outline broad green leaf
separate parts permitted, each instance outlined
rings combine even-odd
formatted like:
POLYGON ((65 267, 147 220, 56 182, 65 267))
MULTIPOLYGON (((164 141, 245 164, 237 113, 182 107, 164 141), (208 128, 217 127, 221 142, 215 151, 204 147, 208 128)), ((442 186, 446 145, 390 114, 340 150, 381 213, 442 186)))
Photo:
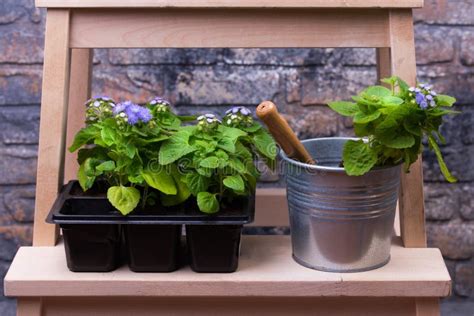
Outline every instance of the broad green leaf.
POLYGON ((201 192, 207 191, 208 188, 211 180, 209 178, 202 175, 201 174, 192 172, 193 173, 188 173, 186 176, 186 182, 189 188, 193 195, 197 195, 200 191, 201 192))
POLYGON ((184 176, 180 174, 176 166, 172 165, 171 173, 177 188, 177 193, 174 195, 169 195, 163 194, 161 197, 161 201, 164 206, 170 206, 177 205, 183 202, 188 199, 191 193, 187 185, 183 180, 184 176))
POLYGON ((128 214, 136 208, 140 200, 140 194, 139 190, 133 187, 117 186, 113 186, 108 189, 107 193, 107 197, 111 204, 124 215, 128 214))
POLYGON ((432 148, 436 155, 440 169, 443 175, 448 182, 452 183, 457 182, 457 179, 452 175, 447 167, 446 163, 445 163, 441 153, 440 149, 433 136, 430 135, 428 138, 429 143, 431 148, 432 148))
POLYGON ((235 141, 232 139, 228 137, 221 137, 218 142, 218 147, 223 149, 230 153, 234 153, 235 151, 235 141))
POLYGON ((392 94, 391 90, 390 90, 385 87, 376 85, 377 86, 371 86, 364 90, 363 93, 364 94, 370 96, 374 96, 380 98, 386 97, 392 95, 392 94))
POLYGON ((240 175, 236 174, 237 175, 228 176, 224 178, 223 183, 225 186, 235 191, 242 192, 240 191, 244 191, 245 187, 244 181, 240 175))
POLYGON ((104 171, 111 171, 115 169, 115 162, 110 160, 108 161, 103 162, 96 167, 97 170, 104 171))
POLYGON ((219 125, 218 130, 224 137, 227 137, 233 140, 234 141, 235 141, 240 137, 245 136, 248 134, 246 132, 240 129, 226 126, 222 125, 219 125))
POLYGON ((399 148, 397 149, 409 148, 415 144, 415 137, 402 129, 401 129, 396 120, 388 118, 378 125, 375 131, 375 134, 378 140, 386 146, 392 148, 399 148))
POLYGON ((98 176, 102 174, 102 172, 101 170, 97 170, 97 166, 100 165, 101 161, 98 159, 91 157, 85 160, 83 166, 84 164, 84 172, 87 176, 91 177, 98 176))
POLYGON ((264 129, 259 129, 253 136, 253 141, 255 146, 259 152, 260 153, 264 156, 268 158, 273 159, 276 157, 277 151, 276 143, 275 142, 271 135, 264 129))
POLYGON ((84 169, 85 169, 84 163, 83 162, 79 167, 77 174, 78 180, 80 185, 83 190, 83 191, 87 191, 89 189, 93 186, 95 180, 95 176, 89 177, 91 176, 87 176, 84 169))
POLYGON ((383 97, 382 100, 383 104, 387 106, 396 106, 401 104, 404 103, 404 100, 398 97, 394 96, 385 96, 387 97, 383 97))
POLYGON ((99 135, 99 131, 96 126, 91 125, 81 129, 75 136, 74 140, 72 144, 68 149, 71 153, 75 151, 84 145, 89 144, 93 139, 99 135))
POLYGON ((375 112, 368 114, 361 112, 357 112, 354 117, 353 119, 354 123, 363 124, 365 124, 375 120, 379 118, 381 114, 381 112, 379 111, 375 111, 375 112))
POLYGON ((338 101, 336 102, 332 102, 328 104, 329 107, 336 112, 344 116, 348 116, 351 117, 355 115, 359 110, 359 108, 356 103, 350 102, 342 101, 338 101))
POLYGON ((419 122, 416 118, 408 117, 403 121, 403 125, 405 129, 406 130, 410 133, 417 136, 422 136, 422 130, 419 124, 419 122))
POLYGON ((183 129, 177 132, 162 144, 160 148, 159 155, 159 160, 160 164, 165 165, 169 164, 186 155, 196 150, 197 149, 189 144, 189 138, 192 134, 192 129, 183 129))
POLYGON ((343 151, 343 158, 344 168, 347 174, 353 176, 357 176, 362 175, 366 173, 371 170, 377 161, 377 153, 372 150, 367 143, 361 140, 357 141, 350 140, 346 142, 343 151))
POLYGON ((242 174, 244 173, 248 173, 248 172, 244 164, 239 160, 235 158, 230 158, 228 162, 228 166, 235 171, 242 174))
POLYGON ((87 148, 80 148, 77 154, 77 160, 79 164, 81 164, 88 158, 94 157, 95 158, 102 160, 108 160, 107 149, 104 148, 99 146, 93 146, 95 147, 87 148))
POLYGON ((177 194, 177 189, 173 178, 170 171, 166 168, 161 166, 155 170, 151 170, 150 168, 146 168, 142 171, 142 175, 147 184, 152 187, 166 194, 172 195, 177 194))
POLYGON ((253 133, 262 128, 262 127, 259 123, 255 122, 253 122, 252 125, 240 128, 243 130, 247 132, 248 133, 253 133))
POLYGON ((200 210, 202 212, 210 214, 215 213, 219 211, 219 202, 217 201, 216 194, 214 194, 207 192, 199 192, 197 196, 197 203, 200 210))
POLYGON ((101 131, 101 137, 103 142, 108 146, 110 146, 117 143, 118 141, 118 135, 116 130, 108 126, 104 126, 101 131))
POLYGON ((437 105, 442 106, 451 107, 456 101, 457 100, 453 97, 446 95, 437 95, 435 99, 437 104, 437 105))
POLYGON ((212 157, 208 157, 200 161, 200 165, 201 167, 213 169, 218 167, 219 165, 219 158, 218 158, 214 156, 210 156, 212 157))

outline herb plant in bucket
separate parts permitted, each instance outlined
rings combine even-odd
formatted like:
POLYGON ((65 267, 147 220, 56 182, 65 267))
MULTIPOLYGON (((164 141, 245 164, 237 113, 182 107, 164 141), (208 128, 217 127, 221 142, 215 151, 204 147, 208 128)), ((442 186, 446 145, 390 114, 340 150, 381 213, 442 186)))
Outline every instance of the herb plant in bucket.
POLYGON ((408 172, 410 165, 416 161, 423 148, 422 139, 427 137, 429 148, 435 152, 443 176, 450 182, 455 182, 456 178, 450 173, 444 161, 438 144, 446 142, 440 131, 440 127, 443 121, 443 116, 458 113, 449 109, 455 102, 455 98, 445 95, 437 94, 430 85, 419 84, 415 87, 411 87, 397 76, 381 80, 391 87, 389 88, 382 86, 370 86, 352 98, 353 102, 339 101, 329 103, 330 108, 342 115, 352 117, 356 136, 364 138, 358 141, 350 140, 345 144, 343 152, 343 164, 347 174, 356 176, 365 174, 376 166, 393 165, 403 163, 405 171, 408 172))

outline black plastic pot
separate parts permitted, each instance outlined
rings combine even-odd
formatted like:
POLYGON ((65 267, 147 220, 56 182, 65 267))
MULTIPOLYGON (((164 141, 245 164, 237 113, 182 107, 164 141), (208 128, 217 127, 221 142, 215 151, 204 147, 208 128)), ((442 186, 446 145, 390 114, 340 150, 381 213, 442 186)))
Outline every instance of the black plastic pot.
POLYGON ((171 272, 179 269, 179 256, 181 236, 181 225, 131 225, 123 225, 129 266, 132 271, 139 272, 171 272))
POLYGON ((187 243, 190 259, 190 266, 193 271, 198 272, 216 273, 233 272, 237 270, 239 257, 242 225, 186 225, 186 235, 187 243))
POLYGON ((121 215, 106 199, 106 186, 100 183, 87 192, 82 192, 77 181, 71 181, 63 189, 52 208, 47 220, 50 223, 59 224, 63 231, 68 266, 71 271, 103 272, 112 270, 121 264, 120 256, 121 240, 125 242, 130 269, 137 272, 170 272, 179 268, 179 258, 181 234, 181 225, 186 224, 187 240, 192 270, 199 272, 232 272, 237 269, 242 225, 253 221, 255 208, 255 199, 254 195, 237 199, 216 214, 210 215, 199 212, 195 201, 191 200, 177 207, 168 208, 158 207, 153 209, 137 210, 126 216, 121 215))

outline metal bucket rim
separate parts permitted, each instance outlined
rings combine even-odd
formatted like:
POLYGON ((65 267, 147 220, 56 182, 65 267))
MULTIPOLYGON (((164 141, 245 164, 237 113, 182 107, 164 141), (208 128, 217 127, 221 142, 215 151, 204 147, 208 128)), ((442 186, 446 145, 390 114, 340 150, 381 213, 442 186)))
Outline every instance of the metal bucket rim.
MULTIPOLYGON (((288 163, 302 168, 329 172, 340 173, 346 173, 344 167, 336 167, 315 165, 309 164, 302 162, 289 158, 283 150, 280 150, 279 154, 282 159, 288 163)), ((323 137, 319 138, 313 138, 300 141, 304 144, 312 141, 319 140, 360 140, 364 138, 350 137, 323 137)), ((401 167, 400 166, 402 164, 383 166, 378 166, 370 170, 368 173, 377 172, 375 171, 401 167)))

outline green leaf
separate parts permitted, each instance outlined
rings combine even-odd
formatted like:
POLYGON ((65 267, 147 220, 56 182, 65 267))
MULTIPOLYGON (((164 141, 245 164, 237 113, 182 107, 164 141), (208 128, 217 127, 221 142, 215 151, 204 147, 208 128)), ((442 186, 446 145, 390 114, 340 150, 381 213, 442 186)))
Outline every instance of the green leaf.
POLYGON ((350 140, 346 142, 343 151, 343 158, 344 168, 347 174, 353 176, 357 176, 362 175, 366 173, 371 170, 377 161, 377 154, 368 144, 361 140, 357 141, 350 140))
POLYGON ((431 134, 428 138, 429 144, 431 148, 432 148, 436 155, 440 169, 443 175, 448 182, 452 183, 457 182, 457 180, 450 172, 442 156, 442 154, 438 145, 435 139, 431 134))
POLYGON ((244 191, 245 187, 245 186, 244 182, 241 176, 237 174, 237 175, 228 176, 224 178, 223 183, 225 186, 235 191, 239 192, 244 191))
POLYGON ((99 131, 96 126, 91 125, 81 129, 75 136, 74 140, 72 144, 68 149, 71 153, 75 151, 84 145, 89 144, 94 138, 98 136, 99 132, 99 131))
POLYGON ((108 146, 118 143, 118 135, 116 130, 108 126, 104 126, 101 131, 101 137, 103 142, 108 146))
POLYGON ((356 103, 350 102, 342 101, 338 101, 336 102, 332 102, 328 104, 329 107, 336 112, 344 116, 348 116, 351 117, 355 115, 359 110, 359 108, 356 103))
POLYGON ((183 128, 183 129, 177 132, 162 144, 159 153, 159 164, 166 165, 173 162, 182 157, 196 150, 197 149, 189 144, 189 138, 192 134, 192 130, 183 128))
POLYGON ((98 159, 91 157, 92 158, 87 158, 84 162, 84 172, 88 177, 98 176, 102 174, 102 171, 96 169, 99 164, 100 166, 101 161, 98 159))
POLYGON ((218 130, 224 137, 227 137, 235 141, 240 137, 245 136, 248 134, 244 131, 240 129, 226 126, 222 125, 219 125, 218 130))
POLYGON ((380 98, 381 98, 393 95, 392 94, 391 90, 387 89, 388 88, 381 86, 377 85, 375 86, 371 86, 364 90, 362 94, 370 96, 374 96, 380 98))
POLYGON ((415 140, 414 136, 405 131, 401 129, 396 120, 392 118, 388 118, 377 126, 375 133, 377 139, 386 146, 392 148, 399 148, 397 149, 409 148, 415 144, 415 140))
POLYGON ((257 122, 253 122, 252 125, 244 127, 242 127, 242 130, 246 131, 248 133, 253 133, 262 128, 262 126, 257 122))
POLYGON ((87 191, 89 189, 93 186, 95 180, 95 176, 90 177, 86 175, 85 170, 84 171, 85 167, 83 162, 79 167, 77 174, 78 180, 80 185, 83 190, 83 191, 87 191))
POLYGON ((196 196, 199 192, 202 192, 207 191, 208 188, 210 183, 210 179, 209 178, 204 176, 197 173, 192 172, 187 174, 185 179, 189 189, 190 190, 192 194, 196 196))
POLYGON ((107 197, 111 204, 123 214, 121 215, 127 215, 136 208, 140 200, 140 193, 137 189, 133 187, 117 186, 113 186, 108 189, 107 193, 107 197))
POLYGON ((216 195, 208 192, 199 192, 197 196, 197 203, 199 208, 202 212, 210 214, 215 213, 219 211, 219 204, 217 200, 216 195))
POLYGON ((146 168, 142 171, 142 175, 147 184, 152 187, 166 194, 173 195, 177 194, 177 190, 174 179, 169 171, 164 167, 160 166, 157 170, 151 170, 150 168, 146 168))
POLYGON ((357 112, 354 117, 353 119, 354 123, 363 124, 365 124, 375 120, 379 118, 381 114, 381 112, 379 111, 375 111, 375 112, 368 114, 361 112, 357 112))
POLYGON ((239 173, 248 173, 248 172, 244 164, 239 160, 235 158, 230 158, 228 161, 228 166, 235 171, 239 173))
POLYGON ((456 101, 457 100, 453 97, 446 95, 437 95, 435 99, 438 106, 442 106, 451 107, 456 101))
POLYGON ((383 104, 387 106, 395 106, 400 105, 405 102, 404 101, 404 100, 398 97, 394 96, 385 96, 387 97, 383 97, 382 100, 383 104))
POLYGON ((174 195, 167 195, 165 194, 161 195, 161 201, 164 206, 170 206, 177 205, 183 202, 188 199, 191 194, 187 184, 183 180, 184 176, 180 174, 176 166, 172 165, 171 173, 177 188, 177 193, 174 195))
POLYGON ((218 158, 214 156, 210 156, 200 161, 200 165, 201 167, 213 169, 218 167, 219 165, 219 158, 218 158))
POLYGON ((97 166, 96 169, 102 171, 111 171, 115 169, 115 162, 110 160, 102 163, 97 166))
POLYGON ((259 152, 260 153, 264 156, 268 158, 273 159, 276 157, 277 151, 276 143, 275 142, 271 135, 264 129, 260 129, 254 134, 252 138, 255 146, 259 152))

